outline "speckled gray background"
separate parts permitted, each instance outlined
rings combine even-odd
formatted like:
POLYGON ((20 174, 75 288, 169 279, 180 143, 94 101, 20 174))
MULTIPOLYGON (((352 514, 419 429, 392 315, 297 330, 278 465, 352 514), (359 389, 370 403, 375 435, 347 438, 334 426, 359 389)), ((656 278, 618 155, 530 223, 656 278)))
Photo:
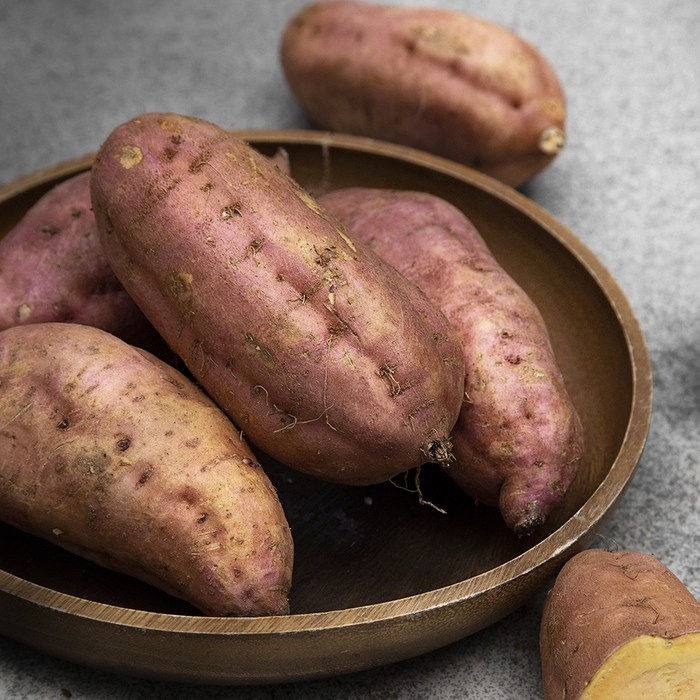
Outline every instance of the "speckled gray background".
MULTIPOLYGON (((654 414, 646 450, 633 483, 602 534, 620 546, 652 551, 680 576, 696 596, 700 596, 698 552, 700 473, 700 316, 700 4, 695 0, 591 0, 585 3, 550 0, 447 0, 397 3, 440 5, 472 12, 512 28, 536 44, 556 68, 569 97, 568 145, 555 164, 526 187, 524 192, 553 213, 592 249, 616 278, 636 312, 646 336, 654 373, 654 414)), ((146 110, 177 111, 207 118, 230 128, 301 128, 310 126, 284 84, 277 56, 278 35, 289 16, 304 3, 300 0, 109 1, 105 0, 6 0, 0 4, 0 184, 50 164, 95 150, 114 125, 146 110)), ((46 656, 0 636, 0 696, 1 700, 87 698, 106 700, 197 699, 368 698, 375 700, 473 698, 479 700, 541 697, 537 637, 541 600, 540 595, 505 620, 469 638, 416 659, 343 678, 285 686, 249 688, 203 688, 135 680, 94 671, 46 656)))

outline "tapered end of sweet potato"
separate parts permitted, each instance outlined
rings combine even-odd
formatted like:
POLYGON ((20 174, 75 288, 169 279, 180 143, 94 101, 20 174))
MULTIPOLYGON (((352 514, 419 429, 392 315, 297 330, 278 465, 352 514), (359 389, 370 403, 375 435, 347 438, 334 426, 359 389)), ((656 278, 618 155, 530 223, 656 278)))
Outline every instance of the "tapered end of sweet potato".
POLYGON ((452 444, 451 439, 447 436, 430 438, 424 444, 421 449, 429 462, 438 464, 444 467, 448 466, 454 459, 452 451, 452 444))
POLYGON ((510 524, 511 529, 519 537, 525 537, 531 535, 537 527, 543 524, 546 518, 545 514, 537 503, 529 503, 523 513, 519 513, 519 517, 510 524))
POLYGON ((562 150, 565 144, 565 135, 563 129, 553 126, 548 128, 547 128, 541 133, 538 145, 541 152, 548 156, 555 156, 562 150))
POLYGON ((581 451, 575 449, 569 459, 561 461, 557 464, 549 465, 545 464, 528 470, 513 471, 502 483, 498 499, 498 506, 504 520, 510 529, 520 537, 530 536, 545 521, 554 508, 560 504, 576 474, 581 458, 581 451))

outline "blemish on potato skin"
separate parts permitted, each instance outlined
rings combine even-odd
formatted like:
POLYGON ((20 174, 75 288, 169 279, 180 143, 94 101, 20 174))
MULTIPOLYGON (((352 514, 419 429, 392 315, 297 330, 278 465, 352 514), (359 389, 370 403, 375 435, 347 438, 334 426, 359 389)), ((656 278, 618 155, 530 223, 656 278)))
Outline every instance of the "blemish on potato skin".
POLYGON ((274 367, 278 364, 276 358, 273 352, 267 347, 259 343, 252 334, 248 332, 244 336, 247 343, 254 348, 256 354, 263 362, 263 363, 269 367, 274 367))
POLYGON ((333 259, 337 258, 338 254, 337 249, 333 246, 329 246, 324 248, 320 251, 316 250, 317 256, 315 260, 316 264, 323 267, 327 267, 333 259))
POLYGON ((16 317, 19 322, 23 322, 27 320, 31 316, 32 312, 32 306, 26 303, 22 303, 17 309, 16 313, 16 317))
POLYGON ((127 437, 123 437, 118 440, 116 444, 118 451, 123 452, 129 449, 131 445, 131 439, 127 437))
POLYGON ((352 357, 347 350, 344 350, 343 353, 342 357, 343 361, 348 368, 354 369, 355 365, 354 361, 352 357))
POLYGON ((194 174, 199 173, 205 165, 207 165, 211 159, 212 155, 210 151, 204 151, 193 161, 191 163, 188 169, 188 173, 194 174))
POLYGON ((433 25, 418 25, 413 27, 410 31, 414 38, 414 51, 420 47, 429 50, 434 49, 441 53, 445 53, 457 56, 467 56, 471 54, 471 49, 461 36, 449 33, 443 28, 433 25))
POLYGON ((105 221, 105 233, 108 235, 112 235, 114 231, 114 225, 111 217, 108 211, 104 211, 105 221))
POLYGON ((22 494, 27 500, 33 500, 36 498, 38 491, 38 483, 34 483, 20 490, 22 494))
POLYGON ((244 258, 256 255, 262 248, 264 243, 264 239, 255 238, 246 246, 244 254, 244 258))
POLYGON ((388 380, 390 389, 390 397, 395 398, 403 391, 401 386, 395 378, 396 364, 386 361, 385 361, 383 365, 376 370, 376 374, 380 377, 388 380))
POLYGON ((199 498, 199 494, 197 490, 189 486, 183 486, 179 493, 179 499, 183 502, 188 505, 194 505, 198 502, 199 498))
POLYGON ((148 465, 147 469, 142 473, 137 482, 136 487, 139 488, 145 485, 153 475, 155 471, 155 467, 152 465, 148 465))
POLYGON ((98 513, 94 507, 90 506, 88 510, 86 521, 86 526, 88 530, 93 530, 96 528, 96 524, 99 520, 98 513))
POLYGON ((122 167, 126 169, 130 169, 140 163, 143 159, 142 151, 136 146, 127 145, 122 147, 121 154, 119 158, 119 161, 122 167))
POLYGON ((20 470, 18 466, 13 472, 8 475, 10 476, 4 476, 2 480, 11 487, 15 486, 19 479, 20 475, 20 470))
POLYGON ((192 274, 185 272, 179 272, 172 275, 169 281, 167 289, 171 296, 178 298, 189 297, 192 293, 192 286, 193 278, 192 274))
POLYGON ((166 146, 160 159, 164 162, 171 162, 176 156, 179 150, 170 146, 166 146))
POLYGON ((228 205, 223 208, 220 213, 220 218, 225 221, 229 220, 235 216, 242 216, 242 209, 240 203, 233 203, 235 204, 228 205))
POLYGON ((105 452, 95 454, 81 455, 72 461, 71 466, 71 470, 79 475, 81 474, 88 478, 95 479, 93 487, 98 492, 106 492, 114 476, 110 470, 112 460, 105 452))

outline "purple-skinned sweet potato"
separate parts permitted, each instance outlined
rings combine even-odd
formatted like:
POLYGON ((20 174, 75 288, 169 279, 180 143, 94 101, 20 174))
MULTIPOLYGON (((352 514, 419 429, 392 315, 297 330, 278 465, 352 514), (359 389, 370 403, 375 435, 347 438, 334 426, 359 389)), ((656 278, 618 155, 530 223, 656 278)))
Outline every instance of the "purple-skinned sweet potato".
POLYGON ((419 287, 450 321, 460 337, 466 371, 464 404, 452 436, 454 460, 446 471, 469 495, 482 503, 499 508, 507 525, 520 535, 529 534, 561 500, 574 477, 583 454, 583 430, 577 411, 568 393, 541 314, 527 294, 497 262, 480 234, 463 212, 446 201, 429 193, 348 187, 318 198, 326 210, 345 224, 350 235, 368 244, 384 259, 419 287))
POLYGON ((236 427, 200 389, 169 365, 99 329, 78 324, 50 323, 11 327, 0 332, 0 519, 101 565, 142 580, 199 608, 204 614, 224 616, 286 614, 293 562, 293 545, 290 531, 276 492, 236 427))
POLYGON ((0 241, 0 330, 13 326, 47 322, 72 322, 99 327, 127 341, 153 347, 156 333, 113 273, 101 248, 90 200, 90 172, 86 171, 70 177, 53 187, 36 202, 0 241))
POLYGON ((311 2, 290 19, 281 38, 280 58, 289 87, 315 123, 325 129, 362 135, 412 146, 479 169, 513 186, 520 185, 549 165, 565 144, 565 96, 554 70, 536 47, 505 27, 465 13, 444 8, 400 7, 350 1, 311 2))
POLYGON ((654 699, 695 700, 700 697, 700 603, 673 572, 651 554, 634 550, 613 551, 591 549, 578 553, 565 564, 548 594, 543 607, 540 630, 541 668, 545 700, 633 700, 654 699))
POLYGON ((378 483, 430 461, 443 462, 450 459, 450 434, 461 408, 464 368, 456 335, 445 318, 422 293, 361 243, 354 243, 305 190, 247 144, 212 123, 181 115, 152 113, 139 116, 113 130, 99 150, 93 167, 92 200, 103 246, 116 275, 196 379, 257 447, 286 465, 331 481, 350 484, 378 483))

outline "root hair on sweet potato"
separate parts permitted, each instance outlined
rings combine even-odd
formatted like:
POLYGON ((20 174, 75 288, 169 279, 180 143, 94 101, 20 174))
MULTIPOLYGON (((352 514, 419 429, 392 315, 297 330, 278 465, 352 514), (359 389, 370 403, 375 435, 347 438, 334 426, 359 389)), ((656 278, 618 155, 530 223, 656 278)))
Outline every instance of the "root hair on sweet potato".
POLYGON ((447 511, 424 497, 420 481, 421 467, 418 467, 412 471, 414 478, 414 486, 412 487, 408 485, 408 472, 404 472, 401 476, 403 477, 404 485, 399 484, 395 479, 392 479, 388 482, 393 486, 399 489, 410 493, 414 493, 418 495, 418 501, 419 505, 431 507, 439 513, 443 514, 447 514, 447 511))
POLYGON ((401 386, 394 376, 396 369, 396 365, 386 360, 377 370, 377 375, 388 380, 390 385, 391 390, 390 393, 392 398, 396 398, 403 390, 401 386))

